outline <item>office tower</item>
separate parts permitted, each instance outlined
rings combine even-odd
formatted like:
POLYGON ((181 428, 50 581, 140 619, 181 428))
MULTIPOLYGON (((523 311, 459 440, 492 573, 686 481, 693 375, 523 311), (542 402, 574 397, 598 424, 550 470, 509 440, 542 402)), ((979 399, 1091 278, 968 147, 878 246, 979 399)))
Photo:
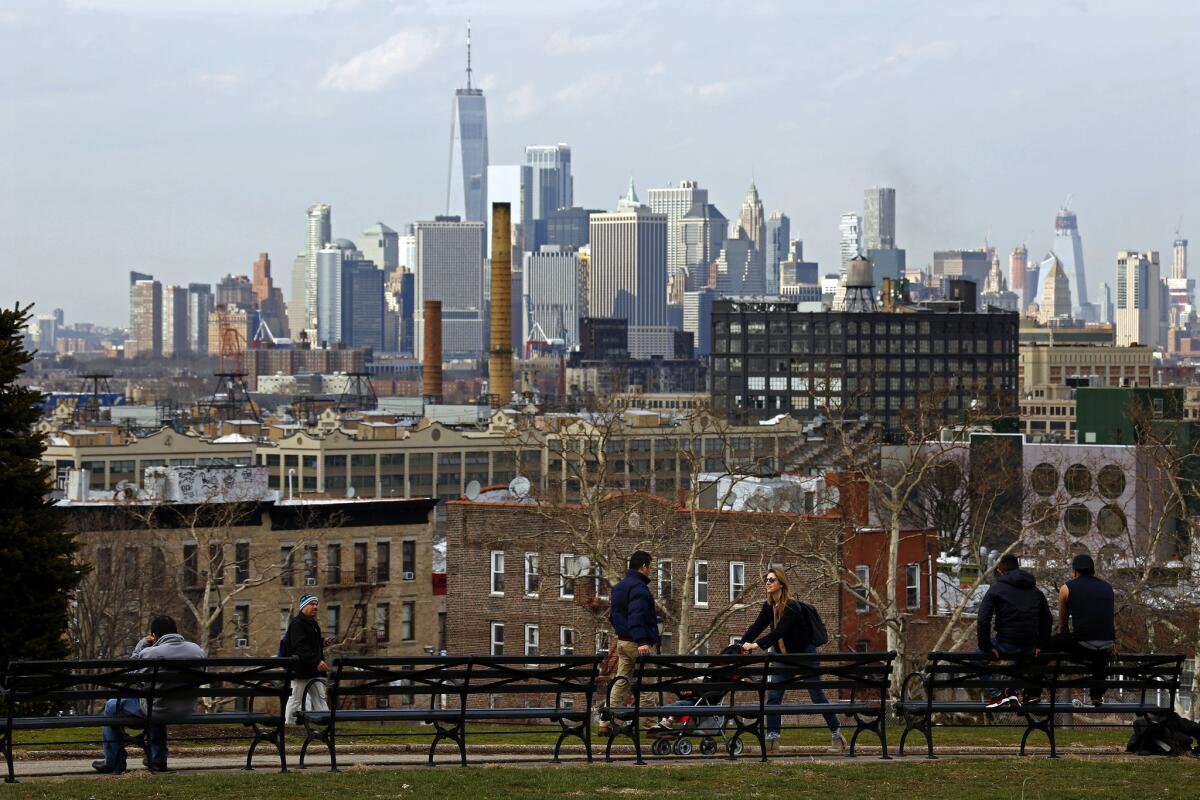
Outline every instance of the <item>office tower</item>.
POLYGON ((216 305, 221 306, 245 308, 251 310, 255 307, 254 289, 249 276, 226 274, 216 286, 216 305))
POLYGON ((387 334, 391 339, 385 341, 384 350, 413 355, 414 299, 415 273, 402 266, 388 276, 384 294, 388 319, 387 325, 393 326, 387 334))
POLYGON ((625 319, 633 335, 633 329, 667 325, 667 268, 666 215, 654 212, 639 202, 631 179, 628 193, 620 200, 617 211, 592 215, 590 221, 590 265, 588 275, 588 312, 590 316, 625 319))
POLYGON ((1172 279, 1184 279, 1188 277, 1187 256, 1188 241, 1186 239, 1176 238, 1173 244, 1172 279))
MULTIPOLYGON (((130 294, 130 328, 125 350, 127 357, 146 356, 157 357, 162 355, 162 285, 148 276, 143 276, 133 282, 130 294)), ((135 275, 143 275, 139 273, 131 273, 131 277, 135 275)))
POLYGON ((580 249, 588 244, 590 235, 589 222, 591 215, 603 211, 598 209, 586 209, 579 207, 570 207, 551 211, 544 220, 535 220, 536 235, 535 240, 539 245, 555 245, 567 249, 580 249))
POLYGON ((188 322, 188 347, 192 353, 203 354, 208 353, 208 341, 209 337, 208 326, 209 315, 214 308, 214 300, 211 285, 200 283, 192 283, 187 286, 188 298, 187 318, 188 322))
POLYGON ((790 220, 782 211, 775 211, 770 214, 765 224, 766 242, 764 258, 766 277, 766 293, 777 293, 780 285, 780 263, 787 257, 790 240, 790 220))
POLYGON ((752 182, 742 203, 739 219, 739 226, 753 243, 755 249, 762 253, 765 247, 765 226, 764 209, 755 184, 752 182))
POLYGON ((536 220, 544 220, 554 211, 573 206, 573 180, 571 162, 571 150, 568 144, 561 143, 556 145, 542 145, 526 146, 525 164, 532 169, 532 217, 536 220))
POLYGON ((1101 282, 1099 286, 1099 323, 1112 324, 1114 321, 1114 313, 1111 287, 1105 282, 1101 282))
POLYGON ((713 300, 718 296, 716 290, 709 288, 703 288, 698 290, 685 292, 683 300, 683 332, 692 333, 696 358, 703 358, 712 352, 711 320, 713 300))
POLYGON ((56 352, 59 323, 58 318, 54 313, 47 315, 38 315, 32 327, 36 336, 37 348, 41 353, 51 353, 56 352))
POLYGON ((1036 293, 1039 283, 1042 266, 1042 262, 1029 261, 1026 267, 1024 283, 1021 294, 1022 300, 1021 309, 1021 313, 1024 314, 1030 305, 1037 301, 1036 293))
POLYGON ((486 103, 482 90, 472 86, 471 47, 470 27, 468 23, 467 36, 467 51, 466 88, 456 89, 452 121, 451 168, 447 186, 447 216, 450 212, 451 202, 450 192, 456 172, 462 182, 463 206, 466 222, 485 223, 488 198, 487 176, 488 154, 486 103))
POLYGON ((1193 313, 1195 281, 1187 276, 1187 240, 1176 237, 1173 246, 1173 255, 1171 277, 1166 281, 1168 288, 1170 309, 1169 313, 1172 327, 1183 327, 1182 319, 1193 313))
MULTIPOLYGON (((488 178, 487 182, 489 204, 508 203, 511 210, 511 223, 510 242, 516 265, 520 264, 521 254, 533 249, 534 233, 534 216, 533 169, 525 165, 490 165, 487 170, 488 178)), ((489 235, 487 257, 492 259, 492 239, 489 235)))
POLYGON ((873 187, 865 191, 864 202, 862 251, 866 252, 873 250, 890 250, 896 248, 895 197, 895 188, 873 187))
POLYGON ((695 204, 680 221, 681 236, 683 245, 682 264, 687 273, 685 291, 694 291, 711 286, 711 271, 720 254, 726 240, 729 236, 729 221, 713 204, 695 204))
POLYGON ((305 252, 297 255, 293 261, 291 287, 291 299, 286 305, 288 327, 292 337, 298 340, 302 332, 310 326, 306 312, 307 281, 309 270, 309 255, 305 252))
POLYGON ((695 180, 684 180, 676 187, 648 190, 648 204, 651 211, 665 215, 667 220, 667 267, 669 276, 675 276, 686 268, 684 253, 685 247, 681 222, 696 205, 703 206, 708 204, 708 190, 701 188, 695 180))
POLYGON ((944 285, 946 280, 965 280, 973 282, 976 288, 976 300, 991 268, 990 252, 985 248, 969 250, 935 251, 933 255, 933 275, 935 279, 940 279, 944 285))
MULTIPOLYGON (((1095 308, 1089 305, 1086 286, 1086 279, 1081 240, 1078 232, 1076 214, 1063 207, 1056 216, 1054 244, 1052 252, 1057 257, 1070 281, 1075 299, 1073 315, 1078 320, 1095 321, 1095 308)), ((1044 293, 1049 271, 1053 264, 1049 259, 1044 259, 1041 264, 1036 297, 1040 299, 1044 293)))
POLYGON ((162 338, 161 351, 164 356, 188 353, 189 348, 189 333, 188 302, 189 296, 187 288, 180 286, 167 286, 162 288, 162 338))
MULTIPOLYGON (((464 221, 458 216, 440 216, 431 221, 420 221, 415 224, 417 263, 415 282, 415 308, 418 314, 423 314, 426 302, 432 300, 441 301, 442 354, 446 357, 456 356, 478 358, 484 349, 483 263, 485 248, 485 227, 482 221, 464 221)), ((418 339, 415 352, 423 352, 424 320, 422 316, 415 320, 415 329, 418 339)))
MULTIPOLYGON (((291 326, 293 335, 298 337, 301 330, 310 329, 315 331, 317 315, 317 253, 332 240, 331 217, 331 205, 320 203, 308 207, 306 214, 306 239, 307 269, 304 287, 304 322, 301 327, 291 326)), ((294 297, 293 303, 298 299, 294 297)))
POLYGON ((1028 269, 1028 252, 1024 244, 1016 247, 1011 251, 1009 259, 1010 288, 1019 295, 1023 294, 1025 282, 1025 275, 1028 269))
POLYGON ((789 244, 789 250, 787 256, 780 264, 780 292, 792 295, 799 294, 793 290, 795 286, 819 287, 819 266, 817 262, 805 262, 803 256, 803 240, 792 240, 789 244))
POLYGON ((887 249, 871 249, 866 251, 865 255, 872 264, 874 281, 876 286, 880 286, 883 278, 892 278, 898 280, 904 277, 907 269, 906 260, 906 250, 898 248, 891 248, 887 249))
POLYGON ((526 254, 524 260, 524 288, 531 336, 535 326, 539 327, 548 339, 561 339, 568 349, 579 343, 579 319, 582 315, 582 288, 580 276, 580 261, 578 253, 552 245, 545 245, 536 253, 526 254))
POLYGON ((341 342, 345 342, 342 326, 343 260, 345 256, 344 250, 333 243, 329 243, 317 252, 317 300, 316 344, 325 347, 341 342))
POLYGON ((1048 273, 1044 285, 1044 293, 1040 298, 1038 320, 1041 324, 1046 324, 1052 321, 1067 320, 1071 319, 1071 295, 1069 279, 1060 261, 1056 258, 1048 273))
POLYGON ((342 326, 344 339, 351 347, 368 347, 377 352, 384 350, 385 320, 384 271, 368 260, 359 260, 343 265, 345 272, 343 298, 343 319, 342 326))
POLYGON ((371 261, 388 275, 400 265, 399 238, 398 232, 381 222, 378 222, 367 227, 360 236, 358 244, 365 259, 371 261))
POLYGON ((1135 343, 1155 348, 1163 344, 1166 315, 1162 303, 1159 256, 1157 251, 1142 253, 1131 251, 1120 251, 1117 255, 1116 346, 1125 346, 1135 343))
POLYGON ((840 242, 840 254, 841 258, 840 271, 843 276, 846 272, 850 261, 861 253, 861 219, 856 213, 844 213, 841 217, 839 226, 840 242))
POLYGON ((744 235, 744 229, 739 228, 736 237, 726 240, 716 262, 717 291, 720 296, 758 296, 766 293, 766 273, 762 252, 755 247, 753 241, 744 235))
POLYGON ((984 284, 980 297, 980 307, 991 306, 998 309, 1015 312, 1019 311, 1020 297, 1013 292, 1009 291, 1002 271, 998 257, 993 256, 991 269, 984 284))
POLYGON ((405 225, 405 233, 398 237, 398 243, 399 265, 405 268, 411 272, 415 273, 417 262, 417 255, 415 229, 412 224, 405 225))
POLYGON ((268 253, 259 253, 259 258, 254 262, 252 288, 253 299, 258 309, 260 323, 265 325, 273 338, 287 338, 289 334, 288 320, 281 289, 274 285, 271 270, 271 264, 268 253))

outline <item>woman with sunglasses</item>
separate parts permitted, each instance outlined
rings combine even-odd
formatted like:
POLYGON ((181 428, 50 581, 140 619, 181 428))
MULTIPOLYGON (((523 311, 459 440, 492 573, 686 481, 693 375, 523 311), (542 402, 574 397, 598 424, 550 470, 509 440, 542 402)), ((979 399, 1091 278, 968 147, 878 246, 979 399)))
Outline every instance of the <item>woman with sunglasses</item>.
MULTIPOLYGON (((783 570, 773 567, 764 575, 764 585, 767 597, 758 616, 743 635, 741 643, 743 653, 750 653, 756 650, 783 653, 813 653, 817 650, 809 640, 800 605, 793 597, 783 570)), ((824 718, 831 733, 830 752, 844 752, 848 745, 840 730, 840 724, 835 714, 825 713, 824 718)), ((767 747, 768 751, 778 749, 782 726, 780 714, 767 715, 767 747)), ((781 704, 784 694, 784 690, 771 690, 767 696, 767 704, 781 704)), ((809 691, 813 703, 830 703, 823 691, 818 688, 809 691)), ((771 676, 771 683, 783 682, 792 676, 784 674, 775 674, 771 676)))

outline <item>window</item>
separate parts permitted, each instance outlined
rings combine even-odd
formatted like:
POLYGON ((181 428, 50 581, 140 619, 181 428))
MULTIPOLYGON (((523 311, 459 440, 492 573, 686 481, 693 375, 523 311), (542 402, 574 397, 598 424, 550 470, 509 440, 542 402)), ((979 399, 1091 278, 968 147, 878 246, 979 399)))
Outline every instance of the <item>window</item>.
POLYGON ((387 603, 377 603, 375 610, 375 622, 376 640, 380 642, 385 642, 389 641, 390 633, 390 605, 387 603))
POLYGON ((240 541, 235 543, 235 561, 234 565, 235 575, 235 583, 240 585, 249 580, 250 543, 246 541, 240 541))
POLYGON ((537 656, 540 643, 540 633, 539 626, 535 624, 527 624, 524 628, 525 635, 524 654, 527 656, 537 656))
POLYGON ((708 604, 708 590, 709 586, 708 567, 708 561, 695 561, 695 568, 694 593, 694 602, 696 606, 706 607, 708 604))
POLYGON ((538 553, 532 552, 528 552, 524 554, 524 589, 526 596, 535 597, 538 595, 540 583, 539 578, 539 558, 538 553))
POLYGON ((609 633, 607 629, 601 629, 596 632, 596 654, 608 654, 610 647, 609 633))
POLYGON ((670 559, 660 559, 658 562, 658 576, 657 585, 658 591, 657 595, 660 601, 666 601, 673 597, 673 561, 670 559))
POLYGON ((732 601, 736 600, 742 595, 745 590, 745 566, 744 562, 730 562, 729 567, 729 577, 730 599, 732 601))
POLYGON ((339 639, 340 623, 340 606, 336 605, 329 605, 326 609, 326 625, 325 632, 326 636, 335 640, 339 639))
POLYGON ((560 598, 567 599, 572 599, 575 595, 575 577, 578 571, 576 557, 572 554, 560 554, 560 598))
POLYGON ((376 546, 377 551, 376 568, 376 580, 380 583, 385 583, 389 581, 390 577, 390 542, 386 541, 377 541, 376 546))
POLYGON ((403 602, 401 608, 401 639, 404 641, 413 641, 415 638, 415 602, 403 602))
POLYGON ((415 580, 416 544, 415 540, 404 540, 402 543, 402 576, 403 580, 415 580))
POLYGON ((249 604, 237 604, 234 608, 234 624, 235 646, 240 647, 248 647, 250 608, 249 604))
POLYGON ((335 585, 341 583, 341 544, 328 544, 327 549, 326 580, 327 584, 335 585))
POLYGON ((368 546, 366 542, 357 542, 353 544, 354 554, 354 583, 367 583, 367 550, 368 546))
POLYGON ((316 585, 318 575, 317 571, 318 553, 318 544, 311 544, 305 546, 304 555, 304 569, 305 585, 316 585))
POLYGON ((503 595, 504 591, 504 551, 492 551, 490 557, 490 592, 494 595, 503 595))
MULTIPOLYGON (((110 547, 99 547, 97 551, 97 576, 101 585, 107 587, 111 581, 112 573, 112 552, 110 547)), ((195 586, 195 561, 194 557, 195 547, 191 545, 184 545, 184 586, 195 586), (189 574, 189 550, 191 557, 191 569, 189 574)))
POLYGON ((492 622, 490 626, 491 655, 499 656, 504 654, 504 623, 492 622))
POLYGON ((141 579, 138 568, 138 548, 131 546, 127 546, 124 551, 124 563, 123 567, 125 588, 136 588, 141 579))
POLYGON ((209 640, 220 647, 220 640, 222 636, 224 627, 223 614, 223 609, 214 606, 208 609, 209 621, 209 640))
POLYGON ((859 565, 855 567, 855 574, 857 581, 857 586, 852 591, 856 598, 855 607, 857 612, 863 613, 869 610, 867 586, 869 586, 870 574, 869 566, 865 565, 859 565))
POLYGON ((560 655, 573 655, 575 650, 575 631, 572 627, 560 626, 560 655))
POLYGON ((908 608, 920 608, 920 563, 911 563, 906 566, 906 604, 908 608))
POLYGON ((597 563, 593 568, 594 591, 596 599, 607 599, 609 586, 608 582, 605 578, 603 568, 597 563))

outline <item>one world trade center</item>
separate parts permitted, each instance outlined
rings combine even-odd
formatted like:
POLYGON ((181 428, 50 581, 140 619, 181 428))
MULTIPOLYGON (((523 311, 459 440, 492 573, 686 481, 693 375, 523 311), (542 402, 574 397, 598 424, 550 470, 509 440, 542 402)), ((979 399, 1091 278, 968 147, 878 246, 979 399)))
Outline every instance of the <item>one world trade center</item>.
POLYGON ((472 75, 470 51, 471 41, 469 22, 467 32, 467 86, 456 90, 452 123, 450 164, 447 186, 447 213, 450 213, 452 191, 456 174, 462 177, 465 221, 486 222, 488 149, 486 103, 482 89, 472 87, 472 75))

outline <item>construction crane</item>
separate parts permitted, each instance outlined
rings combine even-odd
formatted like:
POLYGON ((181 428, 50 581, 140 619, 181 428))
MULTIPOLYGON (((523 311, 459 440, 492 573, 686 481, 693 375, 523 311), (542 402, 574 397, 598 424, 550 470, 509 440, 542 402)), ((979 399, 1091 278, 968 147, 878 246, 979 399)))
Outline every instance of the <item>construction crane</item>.
POLYGON ((244 369, 245 347, 245 336, 231 323, 228 307, 223 305, 216 308, 220 341, 220 355, 219 370, 215 376, 217 380, 212 397, 208 405, 210 416, 219 420, 246 419, 259 419, 259 412, 256 405, 249 395, 245 381, 246 373, 244 369))

